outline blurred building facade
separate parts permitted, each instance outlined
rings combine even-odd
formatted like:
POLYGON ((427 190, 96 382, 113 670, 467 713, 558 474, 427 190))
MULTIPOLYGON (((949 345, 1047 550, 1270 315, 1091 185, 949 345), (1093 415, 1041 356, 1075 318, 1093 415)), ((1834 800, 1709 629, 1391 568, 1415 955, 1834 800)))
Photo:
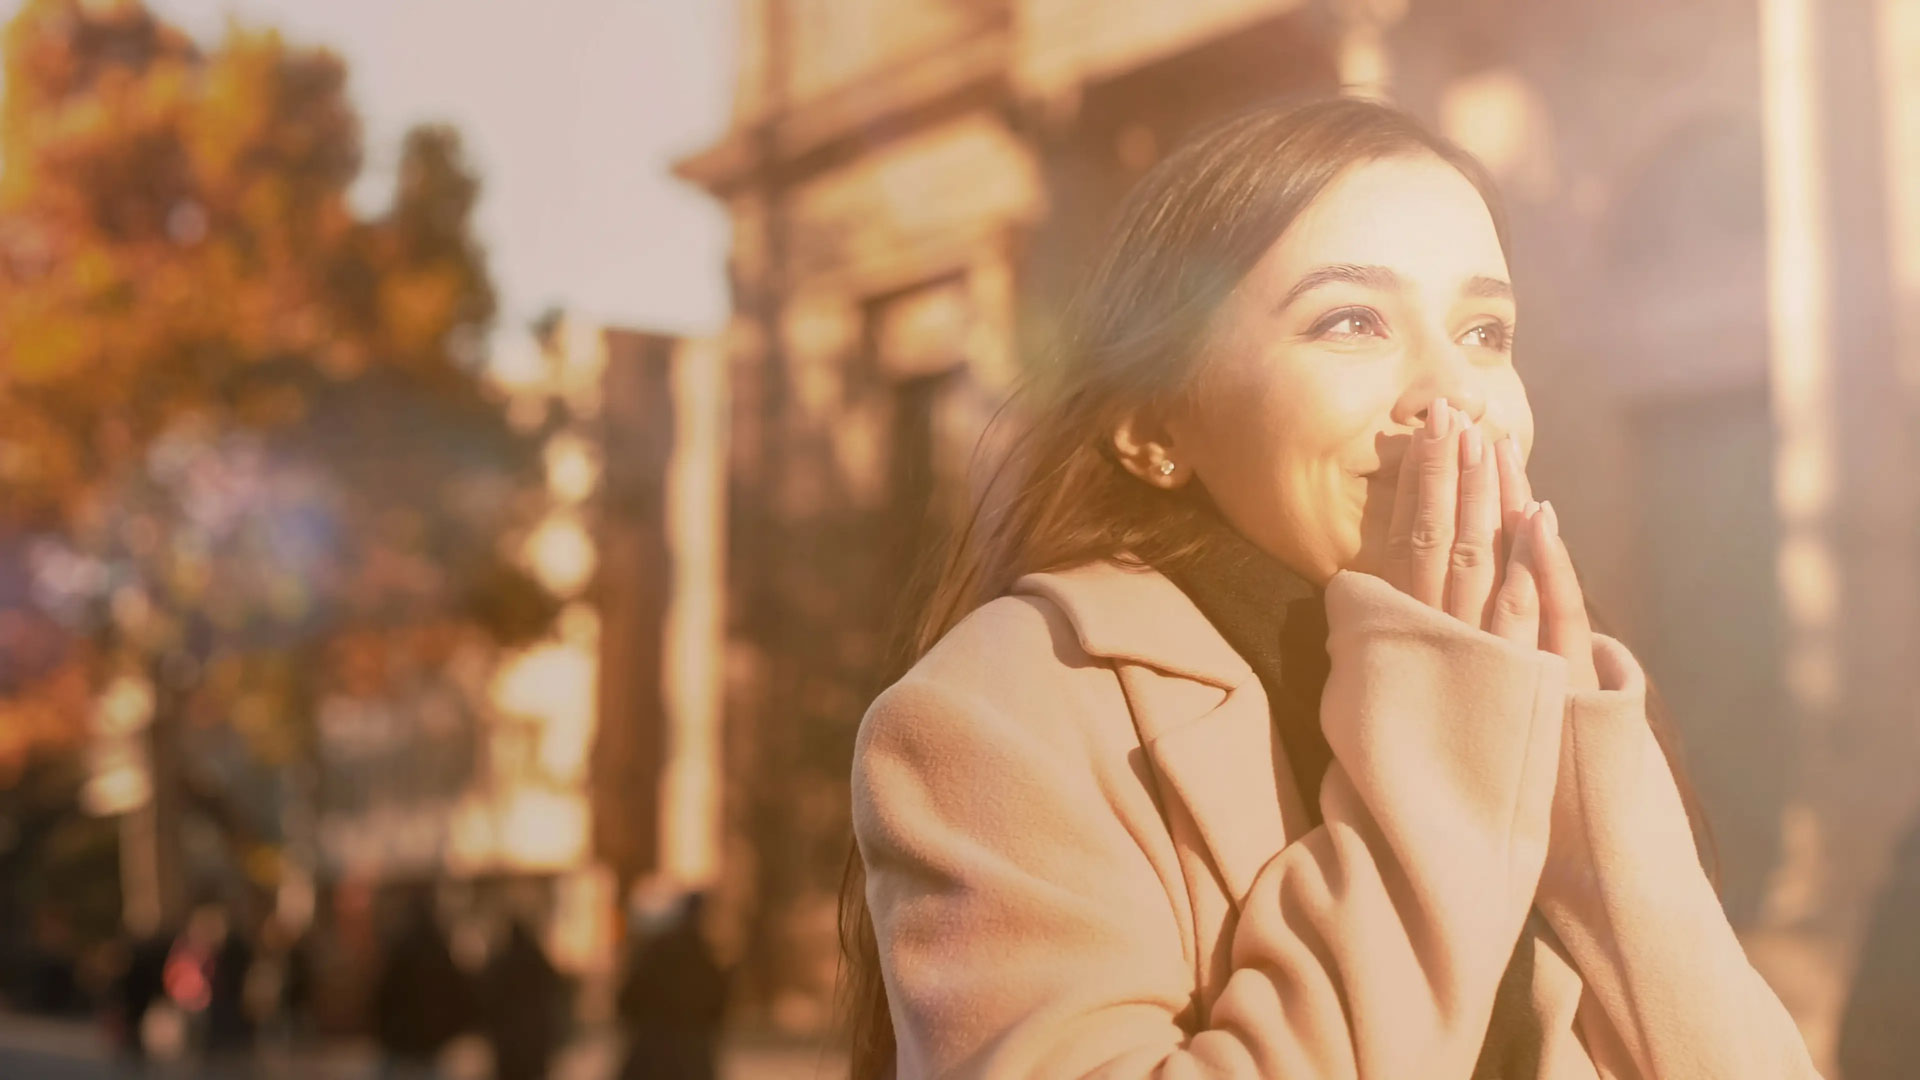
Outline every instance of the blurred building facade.
POLYGON ((1539 421, 1535 482, 1561 509, 1594 604, 1646 658, 1683 730, 1692 770, 1716 824, 1727 907, 1824 1062, 1831 1063, 1848 985, 1894 840, 1913 813, 1920 604, 1913 425, 1920 375, 1920 63, 1920 5, 1911 0, 1581 4, 1566 0, 1211 0, 1179 4, 1053 0, 744 0, 733 128, 677 168, 723 201, 733 217, 726 713, 729 723, 726 870, 757 1003, 783 1024, 820 1023, 832 975, 833 901, 848 844, 846 765, 858 718, 885 676, 888 622, 914 599, 909 570, 968 492, 974 440, 1026 360, 1043 350, 1052 319, 1117 199, 1167 148, 1195 127, 1267 98, 1348 88, 1400 103, 1481 155, 1509 194, 1523 322, 1519 359, 1539 421))
POLYGON ((588 1013, 605 1007, 636 884, 682 890, 704 887, 716 866, 718 591, 722 386, 710 343, 617 328, 556 314, 533 337, 500 350, 488 374, 507 398, 509 421, 542 440, 545 483, 529 529, 501 540, 560 605, 548 634, 510 649, 453 648, 422 695, 359 701, 345 685, 321 704, 313 855, 323 933, 347 946, 333 980, 337 998, 355 1000, 371 972, 380 915, 419 885, 434 887, 456 928, 508 913, 531 920, 555 964, 588 988, 588 1013))

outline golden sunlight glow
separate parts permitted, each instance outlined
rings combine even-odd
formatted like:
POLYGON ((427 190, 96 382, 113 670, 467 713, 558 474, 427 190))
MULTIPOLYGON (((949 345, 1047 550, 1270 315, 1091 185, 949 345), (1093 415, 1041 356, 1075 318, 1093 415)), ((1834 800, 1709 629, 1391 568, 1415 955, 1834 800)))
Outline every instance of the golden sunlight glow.
POLYGON ((511 795, 501 814, 500 838, 502 855, 513 865, 524 867, 571 867, 579 864, 587 855, 589 839, 589 811, 585 800, 575 793, 523 788, 511 795))
POLYGON ((112 681, 98 699, 94 713, 94 729, 96 734, 106 736, 126 736, 143 729, 151 718, 154 706, 154 697, 150 683, 144 678, 123 674, 112 681))
POLYGON ((1776 571, 1787 606, 1789 688, 1802 709, 1815 716, 1831 706, 1837 686, 1833 620, 1837 577, 1827 519, 1834 496, 1836 448, 1832 414, 1831 304, 1828 285, 1831 262, 1830 237, 1824 216, 1827 190, 1821 155, 1813 0, 1764 0, 1761 7, 1763 112, 1768 226, 1768 284, 1772 410, 1777 431, 1775 496, 1784 534, 1776 571))
POLYGON ((674 581, 668 614, 664 671, 670 734, 661 798, 663 871, 686 885, 710 885, 719 874, 721 754, 720 658, 723 644, 722 615, 725 550, 723 533, 726 393, 724 355, 712 341, 684 344, 672 369, 677 435, 667 475, 668 528, 673 557, 674 581))
POLYGON ((1892 240, 1888 247, 1892 264, 1893 304, 1898 334, 1896 364, 1907 389, 1920 394, 1920 184, 1915 178, 1920 176, 1920 62, 1920 4, 1910 0, 1880 0, 1879 40, 1881 47, 1879 69, 1884 83, 1880 99, 1884 117, 1886 190, 1892 240))
POLYGON ((1343 34, 1338 45, 1337 66, 1342 91, 1358 96, 1383 99, 1389 96, 1390 72, 1385 45, 1377 28, 1365 24, 1352 27, 1343 34))
POLYGON ((523 551, 527 564, 540 581, 556 594, 569 597, 579 592, 590 580, 597 566, 597 553, 591 538, 582 522, 571 513, 553 514, 539 524, 527 539, 523 551))
POLYGON ((1538 91, 1516 71, 1497 67, 1452 82, 1443 92, 1439 110, 1442 132, 1480 159, 1510 191, 1536 197, 1551 191, 1556 180, 1548 108, 1538 91))
POLYGON ((1796 624, 1823 625, 1830 623, 1838 616, 1840 607, 1840 584, 1838 571, 1826 547, 1802 533, 1796 533, 1783 541, 1778 555, 1784 603, 1789 616, 1796 624))
POLYGON ((560 348, 557 367, 553 374, 555 391, 563 398, 576 416, 583 419, 597 416, 603 392, 603 375, 608 362, 606 338, 603 327, 586 320, 566 317, 556 332, 560 348))
POLYGON ((555 965, 567 971, 612 972, 622 960, 615 948, 616 936, 612 913, 616 910, 613 876, 603 866, 589 865, 559 875, 554 882, 554 915, 547 943, 555 965))
POLYGON ((549 377, 548 364, 536 342, 530 338, 514 335, 505 337, 489 354, 486 371, 488 381, 507 394, 516 396, 536 392, 544 388, 549 377))
POLYGON ((555 783, 577 783, 584 769, 596 704, 595 674, 597 660, 590 646, 544 642, 504 661, 492 681, 489 697, 494 707, 507 716, 540 724, 541 733, 537 751, 540 770, 555 783))
POLYGON ((592 444, 578 435, 563 433, 549 440, 544 451, 548 490, 554 499, 563 504, 574 505, 585 501, 597 487, 601 472, 599 456, 592 444))
POLYGON ((92 816, 105 817, 126 813, 145 805, 152 797, 151 776, 143 757, 133 754, 131 744, 116 740, 100 742, 90 748, 90 774, 80 792, 80 802, 83 810, 92 816), (112 760, 104 760, 109 749, 116 752, 112 760))
POLYGON ((444 858, 446 866, 456 874, 490 872, 508 869, 519 871, 566 870, 577 867, 587 858, 590 836, 590 812, 585 799, 579 792, 517 785, 486 799, 475 793, 462 801, 449 815, 444 858))

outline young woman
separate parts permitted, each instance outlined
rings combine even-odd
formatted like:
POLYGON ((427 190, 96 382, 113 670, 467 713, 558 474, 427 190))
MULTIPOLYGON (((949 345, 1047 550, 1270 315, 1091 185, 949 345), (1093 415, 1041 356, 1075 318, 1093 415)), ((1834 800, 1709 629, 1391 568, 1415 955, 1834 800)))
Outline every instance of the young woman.
POLYGON ((991 496, 944 571, 914 665, 864 717, 852 770, 857 859, 846 899, 858 1077, 1596 1078, 1744 1080, 1814 1074, 1793 1022, 1745 958, 1699 861, 1681 788, 1648 722, 1642 669, 1618 642, 1594 633, 1551 505, 1533 502, 1523 467, 1535 433, 1512 354, 1516 312, 1493 185, 1465 154, 1386 106, 1337 100, 1249 114, 1205 134, 1155 167, 1132 196, 1071 317, 1061 356, 1023 412, 1033 423, 1011 458, 1012 489, 991 496))

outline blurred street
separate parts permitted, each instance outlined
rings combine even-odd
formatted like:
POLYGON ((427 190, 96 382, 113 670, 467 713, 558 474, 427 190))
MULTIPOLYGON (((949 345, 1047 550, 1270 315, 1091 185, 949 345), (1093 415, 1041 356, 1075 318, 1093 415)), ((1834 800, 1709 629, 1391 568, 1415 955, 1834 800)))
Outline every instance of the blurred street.
MULTIPOLYGON (((93 1023, 0 1015, 0 1078, 7 1080, 128 1080, 137 1075, 115 1061, 100 1031, 93 1023)), ((804 1043, 735 1037, 722 1048, 722 1080, 815 1080, 845 1074, 844 1059, 804 1043)), ((295 1057, 276 1049, 264 1049, 252 1073, 220 1075, 271 1078, 275 1080, 372 1080, 380 1074, 373 1046, 365 1041, 338 1041, 295 1057)), ((619 1049, 615 1035, 605 1031, 581 1036, 560 1053, 550 1080, 610 1080, 617 1070, 619 1049)), ((483 1050, 476 1040, 465 1040, 448 1049, 445 1080, 481 1080, 490 1074, 483 1050)), ((153 1080, 182 1080, 207 1074, 187 1064, 152 1065, 144 1076, 153 1080)))

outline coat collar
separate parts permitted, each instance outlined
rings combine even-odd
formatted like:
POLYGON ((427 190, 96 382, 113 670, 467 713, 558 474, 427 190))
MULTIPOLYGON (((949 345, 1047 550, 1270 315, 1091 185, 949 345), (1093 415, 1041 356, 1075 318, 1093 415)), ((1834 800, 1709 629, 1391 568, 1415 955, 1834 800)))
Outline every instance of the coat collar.
POLYGON ((1164 790, 1191 821, 1236 906, 1242 902, 1260 869, 1290 840, 1313 826, 1303 807, 1259 679, 1181 589, 1157 571, 1104 561, 1064 571, 1028 575, 1015 584, 1015 593, 1043 596, 1063 609, 1085 653, 1115 662, 1140 740, 1164 790))
POLYGON ((1158 571, 1139 565, 1106 559, 1066 570, 1025 575, 1015 584, 1013 592, 1043 596, 1056 604, 1066 613, 1082 649, 1093 657, 1142 664, 1229 691, 1251 678, 1252 670, 1180 588, 1158 571))

